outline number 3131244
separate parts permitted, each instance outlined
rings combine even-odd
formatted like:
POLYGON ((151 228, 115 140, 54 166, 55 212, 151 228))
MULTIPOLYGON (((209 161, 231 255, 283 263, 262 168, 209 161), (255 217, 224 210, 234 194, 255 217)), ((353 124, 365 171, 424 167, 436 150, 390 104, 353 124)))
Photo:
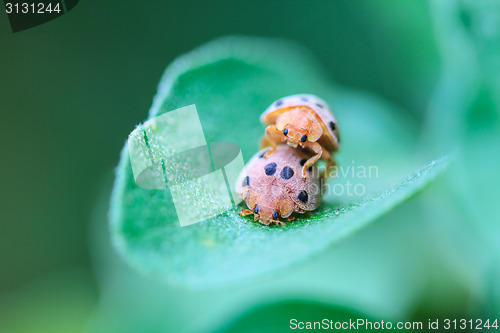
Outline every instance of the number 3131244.
POLYGON ((6 14, 38 14, 53 13, 53 12, 57 13, 61 13, 60 4, 55 2, 54 4, 50 3, 46 4, 42 3, 6 3, 6 14))
POLYGON ((455 330, 464 330, 466 329, 471 330, 490 329, 497 330, 499 327, 497 319, 489 321, 489 319, 485 321, 481 319, 472 320, 474 319, 467 320, 465 319, 455 319, 451 320, 446 318, 444 321, 444 329, 446 330, 450 329, 455 330))

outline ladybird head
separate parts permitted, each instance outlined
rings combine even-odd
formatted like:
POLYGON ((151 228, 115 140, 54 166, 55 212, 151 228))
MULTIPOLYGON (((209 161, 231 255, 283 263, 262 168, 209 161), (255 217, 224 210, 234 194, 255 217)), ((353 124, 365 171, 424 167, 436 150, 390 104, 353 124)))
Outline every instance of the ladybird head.
POLYGON ((295 148, 299 145, 307 141, 308 141, 308 130, 304 128, 291 124, 287 124, 283 130, 282 133, 283 133, 282 140, 287 142, 288 145, 295 148))
POLYGON ((323 132, 321 125, 318 122, 313 115, 312 116, 307 108, 300 107, 281 114, 276 118, 276 126, 278 130, 282 131, 282 141, 286 141, 288 145, 295 148, 299 145, 303 146, 304 143, 308 141, 313 142, 318 140, 321 136, 323 132))
POLYGON ((281 217, 288 217, 293 211, 293 201, 289 200, 284 194, 270 193, 273 191, 263 191, 257 195, 252 193, 252 195, 247 199, 247 204, 254 214, 254 219, 258 220, 262 223, 267 224, 271 223, 275 221, 279 221, 281 217))
POLYGON ((267 224, 273 221, 274 220, 278 220, 280 216, 278 210, 274 209, 267 204, 258 204, 253 208, 254 212, 255 220, 259 219, 259 221, 264 223, 267 224))

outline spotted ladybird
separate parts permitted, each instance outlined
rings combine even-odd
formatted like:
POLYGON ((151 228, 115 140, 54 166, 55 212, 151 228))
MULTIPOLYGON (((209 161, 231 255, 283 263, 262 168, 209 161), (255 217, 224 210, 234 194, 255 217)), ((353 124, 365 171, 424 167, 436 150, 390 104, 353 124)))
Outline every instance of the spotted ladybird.
POLYGON ((309 158, 303 166, 302 171, 302 176, 307 178, 307 169, 315 163, 318 159, 322 158, 328 162, 326 172, 334 165, 332 154, 338 150, 340 141, 337 122, 330 108, 325 101, 314 95, 304 94, 299 94, 282 98, 272 103, 260 117, 261 122, 267 126, 265 136, 261 142, 262 146, 271 146, 272 149, 265 156, 270 156, 275 153, 277 144, 284 141, 291 147, 295 147, 299 146, 315 153, 309 158))
POLYGON ((260 151, 249 161, 237 180, 236 189, 241 198, 245 200, 248 209, 242 209, 240 215, 254 214, 254 220, 258 220, 262 223, 268 225, 272 223, 284 225, 284 221, 279 220, 287 218, 290 222, 295 219, 290 215, 295 212, 300 213, 315 210, 321 202, 323 187, 323 181, 318 172, 317 168, 313 165, 306 169, 308 177, 301 177, 301 172, 311 154, 300 148, 293 148, 287 145, 278 145, 271 156, 265 157, 270 148, 265 149, 260 151))

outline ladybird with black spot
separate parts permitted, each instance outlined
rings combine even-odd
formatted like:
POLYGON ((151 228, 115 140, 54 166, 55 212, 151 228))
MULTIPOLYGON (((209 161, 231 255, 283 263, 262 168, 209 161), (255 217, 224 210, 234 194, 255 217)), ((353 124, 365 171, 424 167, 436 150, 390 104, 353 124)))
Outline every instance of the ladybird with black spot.
POLYGON ((327 165, 325 170, 325 174, 330 174, 328 170, 336 164, 332 156, 339 148, 340 138, 336 119, 327 103, 315 95, 305 94, 300 94, 281 98, 271 104, 261 116, 260 120, 266 127, 265 135, 261 141, 261 147, 271 146, 270 150, 266 152, 264 156, 268 157, 275 153, 277 145, 281 142, 285 142, 290 146, 295 148, 299 146, 311 152, 312 156, 308 158, 302 169, 302 177, 307 177, 307 169, 314 164, 320 159, 327 161, 327 165))
POLYGON ((284 225, 284 220, 294 221, 293 213, 301 213, 314 210, 319 206, 322 196, 319 175, 314 165, 310 167, 312 172, 306 178, 299 176, 304 163, 311 156, 306 151, 295 149, 287 145, 279 145, 274 153, 269 157, 261 158, 262 151, 257 153, 248 163, 240 175, 236 184, 236 189, 241 198, 245 201, 248 209, 242 209, 241 215, 253 215, 255 220, 267 225, 272 223, 284 225))

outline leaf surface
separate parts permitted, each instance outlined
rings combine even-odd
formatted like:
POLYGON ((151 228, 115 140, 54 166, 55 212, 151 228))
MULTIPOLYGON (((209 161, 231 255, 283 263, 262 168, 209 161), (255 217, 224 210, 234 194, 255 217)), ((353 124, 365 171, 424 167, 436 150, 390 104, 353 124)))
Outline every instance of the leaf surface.
MULTIPOLYGON (((239 145, 246 161, 258 150, 258 144, 264 129, 258 119, 261 112, 277 98, 296 93, 313 93, 322 97, 332 105, 339 119, 343 144, 339 158, 340 164, 357 170, 361 167, 375 166, 377 172, 369 177, 362 177, 349 171, 328 183, 330 189, 323 204, 317 212, 302 215, 298 220, 284 227, 264 226, 238 214, 240 207, 234 208, 214 218, 181 229, 169 190, 149 190, 138 187, 134 182, 127 146, 123 150, 117 172, 111 204, 111 233, 115 246, 127 261, 139 269, 169 282, 193 286, 222 285, 263 274, 289 265, 314 254, 369 224, 417 192, 446 167, 448 158, 434 161, 405 177, 415 166, 416 129, 413 123, 394 107, 368 94, 340 88, 327 81, 316 60, 300 47, 282 41, 233 37, 212 42, 178 59, 167 70, 162 79, 150 113, 150 118, 187 105, 196 104, 207 142, 233 142, 239 145), (361 195, 348 195, 345 184, 348 179, 365 188, 361 195), (343 184, 344 193, 334 193, 335 184, 343 184)), ((178 140, 190 140, 180 134, 178 140)), ((197 196, 194 187, 189 195, 197 196)), ((178 131, 172 123, 171 131, 178 131)))

